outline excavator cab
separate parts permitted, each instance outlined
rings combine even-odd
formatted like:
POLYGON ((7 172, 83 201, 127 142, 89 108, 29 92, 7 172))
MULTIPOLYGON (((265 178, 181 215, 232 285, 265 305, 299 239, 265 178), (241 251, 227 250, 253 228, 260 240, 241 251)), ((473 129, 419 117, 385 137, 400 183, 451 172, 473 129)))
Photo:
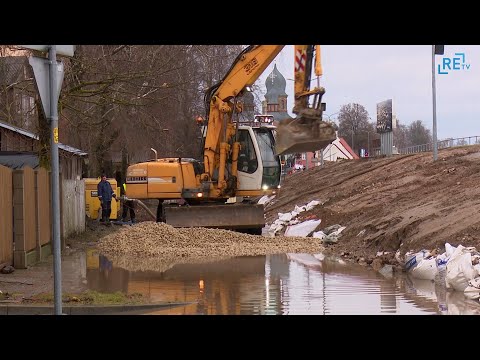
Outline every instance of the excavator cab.
POLYGON ((292 111, 297 117, 280 121, 277 127, 276 134, 277 132, 275 151, 277 155, 297 153, 311 152, 325 148, 325 147, 336 139, 336 133, 333 125, 322 120, 322 114, 325 109, 325 103, 320 102, 325 91, 323 87, 317 87, 310 89, 311 76, 314 54, 316 51, 316 57, 315 72, 317 76, 317 82, 322 74, 322 70, 320 60, 320 45, 295 45, 295 104, 292 111), (313 99, 310 105, 309 99, 313 99))

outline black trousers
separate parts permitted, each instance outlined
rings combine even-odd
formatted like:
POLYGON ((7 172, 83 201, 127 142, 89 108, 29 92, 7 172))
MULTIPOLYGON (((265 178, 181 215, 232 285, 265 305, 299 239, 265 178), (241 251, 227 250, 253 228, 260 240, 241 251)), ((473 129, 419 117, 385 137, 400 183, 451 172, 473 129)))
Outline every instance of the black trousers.
POLYGON ((111 209, 111 201, 102 201, 102 220, 105 221, 110 221, 111 209))
POLYGON ((133 221, 135 220, 135 217, 134 204, 133 200, 125 200, 123 204, 122 216, 122 220, 126 220, 127 216, 127 212, 131 213, 130 214, 130 220, 133 221))

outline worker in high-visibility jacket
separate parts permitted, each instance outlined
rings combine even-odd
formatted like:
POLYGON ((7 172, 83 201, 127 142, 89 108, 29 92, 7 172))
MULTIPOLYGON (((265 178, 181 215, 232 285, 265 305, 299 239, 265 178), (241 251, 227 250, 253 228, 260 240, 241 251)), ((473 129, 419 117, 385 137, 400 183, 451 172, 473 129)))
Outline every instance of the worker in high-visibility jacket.
POLYGON ((129 213, 131 222, 134 223, 135 221, 135 216, 134 201, 130 199, 126 198, 126 183, 123 183, 122 189, 123 191, 123 199, 124 199, 123 203, 122 218, 122 222, 126 222, 127 216, 128 211, 129 213))

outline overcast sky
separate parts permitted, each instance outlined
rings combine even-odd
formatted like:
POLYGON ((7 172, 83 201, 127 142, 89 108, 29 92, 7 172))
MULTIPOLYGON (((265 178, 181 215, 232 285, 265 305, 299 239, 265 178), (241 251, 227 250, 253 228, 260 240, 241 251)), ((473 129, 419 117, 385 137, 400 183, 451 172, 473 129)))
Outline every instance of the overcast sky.
MULTIPOLYGON (((322 100, 328 104, 326 114, 331 115, 331 119, 336 119, 341 106, 352 102, 361 104, 366 108, 371 118, 376 121, 376 104, 389 98, 393 99, 394 112, 401 123, 407 125, 416 120, 422 120, 425 126, 432 130, 432 45, 323 45, 322 52, 323 76, 320 81, 321 86, 325 87, 326 92, 322 100)), ((480 66, 476 66, 480 59, 480 45, 445 45, 445 55, 436 55, 437 123, 438 139, 453 137, 480 136, 480 66), (453 58, 457 58, 458 68, 463 62, 461 56, 454 53, 465 53, 465 64, 470 65, 468 70, 451 70, 446 74, 438 74, 437 66, 443 64, 443 58, 453 58)), ((275 64, 287 80, 288 108, 290 115, 293 107, 293 79, 293 60, 293 45, 287 45, 262 75, 258 83, 265 93, 265 80, 275 64)), ((317 84, 314 80, 312 87, 317 84)))

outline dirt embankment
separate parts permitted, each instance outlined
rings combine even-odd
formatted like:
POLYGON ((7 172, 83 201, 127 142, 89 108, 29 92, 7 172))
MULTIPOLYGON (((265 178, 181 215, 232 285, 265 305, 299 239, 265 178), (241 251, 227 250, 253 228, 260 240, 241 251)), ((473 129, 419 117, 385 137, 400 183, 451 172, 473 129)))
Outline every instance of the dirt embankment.
POLYGON ((476 246, 480 250, 480 219, 478 215, 480 208, 480 146, 475 146, 447 149, 439 152, 438 161, 433 162, 432 153, 417 154, 378 159, 370 159, 332 163, 327 162, 325 166, 294 174, 286 178, 277 197, 266 206, 267 223, 271 223, 278 217, 278 213, 292 211, 295 205, 302 205, 312 200, 318 200, 325 203, 306 213, 301 213, 304 217, 314 215, 322 220, 321 229, 334 224, 340 224, 347 227, 343 232, 337 244, 327 246, 327 250, 339 254, 344 251, 359 256, 372 257, 379 251, 395 251, 399 249, 404 253, 409 250, 443 248, 446 241, 454 245, 476 246))

